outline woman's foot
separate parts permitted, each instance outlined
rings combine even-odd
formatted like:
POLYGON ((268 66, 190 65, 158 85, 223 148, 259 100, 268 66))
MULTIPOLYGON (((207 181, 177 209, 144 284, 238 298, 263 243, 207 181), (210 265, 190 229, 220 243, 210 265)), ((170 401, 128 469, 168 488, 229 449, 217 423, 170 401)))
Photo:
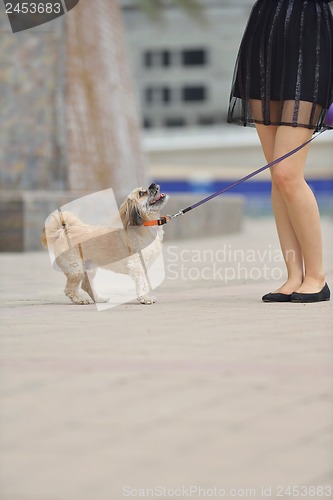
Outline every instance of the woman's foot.
POLYGON ((330 290, 326 282, 324 286, 319 292, 309 293, 300 293, 296 292, 292 293, 291 298, 290 296, 290 301, 296 303, 309 303, 325 301, 329 301, 330 299, 330 290))
POLYGON ((292 293, 301 285, 302 281, 300 280, 293 280, 289 279, 279 289, 274 292, 269 293, 263 296, 262 299, 263 302, 290 302, 292 293))
POLYGON ((265 302, 280 302, 278 303, 285 302, 290 302, 292 295, 292 294, 272 293, 268 293, 262 297, 262 301, 265 302))

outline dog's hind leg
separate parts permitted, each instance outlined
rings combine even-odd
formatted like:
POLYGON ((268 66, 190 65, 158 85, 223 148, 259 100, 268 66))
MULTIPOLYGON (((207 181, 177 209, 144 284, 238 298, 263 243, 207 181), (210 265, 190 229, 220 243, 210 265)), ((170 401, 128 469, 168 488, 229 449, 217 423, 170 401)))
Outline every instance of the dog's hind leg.
POLYGON ((93 281, 95 277, 97 270, 95 269, 89 271, 89 278, 87 274, 88 273, 85 273, 82 281, 81 287, 91 298, 95 303, 103 303, 108 302, 108 299, 103 297, 99 296, 93 286, 93 281))
POLYGON ((66 273, 67 281, 66 286, 64 291, 66 296, 70 298, 71 301, 75 304, 84 305, 89 304, 89 300, 88 300, 81 296, 79 292, 79 288, 81 284, 83 279, 83 273, 70 274, 66 273))

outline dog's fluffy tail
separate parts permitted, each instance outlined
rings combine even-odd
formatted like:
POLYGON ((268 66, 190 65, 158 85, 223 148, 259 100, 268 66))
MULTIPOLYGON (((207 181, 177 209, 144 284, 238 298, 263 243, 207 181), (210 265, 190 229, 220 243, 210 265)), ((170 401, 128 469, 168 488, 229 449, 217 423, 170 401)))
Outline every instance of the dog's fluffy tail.
POLYGON ((51 214, 47 220, 42 232, 41 243, 44 248, 53 248, 57 241, 62 242, 65 244, 66 249, 68 249, 68 243, 66 243, 66 237, 67 233, 71 238, 71 231, 75 228, 84 226, 81 220, 73 214, 69 212, 64 212, 61 214, 56 211, 51 214))
POLYGON ((111 233, 112 231, 109 227, 89 225, 85 224, 76 216, 72 213, 67 211, 60 213, 56 211, 49 216, 46 222, 41 239, 44 248, 48 248, 56 257, 60 256, 62 253, 74 248, 78 245, 91 240, 102 235, 111 233))
POLYGON ((46 234, 46 230, 44 226, 42 233, 41 240, 42 247, 43 246, 46 250, 48 247, 47 239, 46 234))

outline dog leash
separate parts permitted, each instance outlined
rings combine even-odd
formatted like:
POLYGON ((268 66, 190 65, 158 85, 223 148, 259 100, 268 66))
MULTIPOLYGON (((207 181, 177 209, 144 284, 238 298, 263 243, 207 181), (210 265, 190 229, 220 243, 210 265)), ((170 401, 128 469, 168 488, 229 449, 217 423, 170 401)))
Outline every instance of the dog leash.
POLYGON ((238 180, 218 191, 206 197, 194 204, 179 211, 172 215, 163 216, 158 219, 144 222, 144 226, 161 226, 167 223, 173 219, 185 214, 218 196, 226 192, 251 178, 269 168, 293 155, 302 149, 310 143, 326 130, 333 129, 333 102, 329 108, 325 120, 325 127, 310 139, 296 148, 282 156, 238 180))

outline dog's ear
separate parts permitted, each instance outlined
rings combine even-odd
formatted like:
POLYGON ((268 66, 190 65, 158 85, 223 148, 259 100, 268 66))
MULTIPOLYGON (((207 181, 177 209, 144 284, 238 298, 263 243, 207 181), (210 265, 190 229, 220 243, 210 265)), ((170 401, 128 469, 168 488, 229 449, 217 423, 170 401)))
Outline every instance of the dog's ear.
POLYGON ((129 212, 129 217, 130 225, 133 226, 141 226, 143 223, 143 217, 139 207, 134 201, 131 205, 129 212))
POLYGON ((121 206, 119 211, 124 227, 131 226, 141 226, 143 223, 143 215, 137 203, 132 199, 128 198, 121 206))

